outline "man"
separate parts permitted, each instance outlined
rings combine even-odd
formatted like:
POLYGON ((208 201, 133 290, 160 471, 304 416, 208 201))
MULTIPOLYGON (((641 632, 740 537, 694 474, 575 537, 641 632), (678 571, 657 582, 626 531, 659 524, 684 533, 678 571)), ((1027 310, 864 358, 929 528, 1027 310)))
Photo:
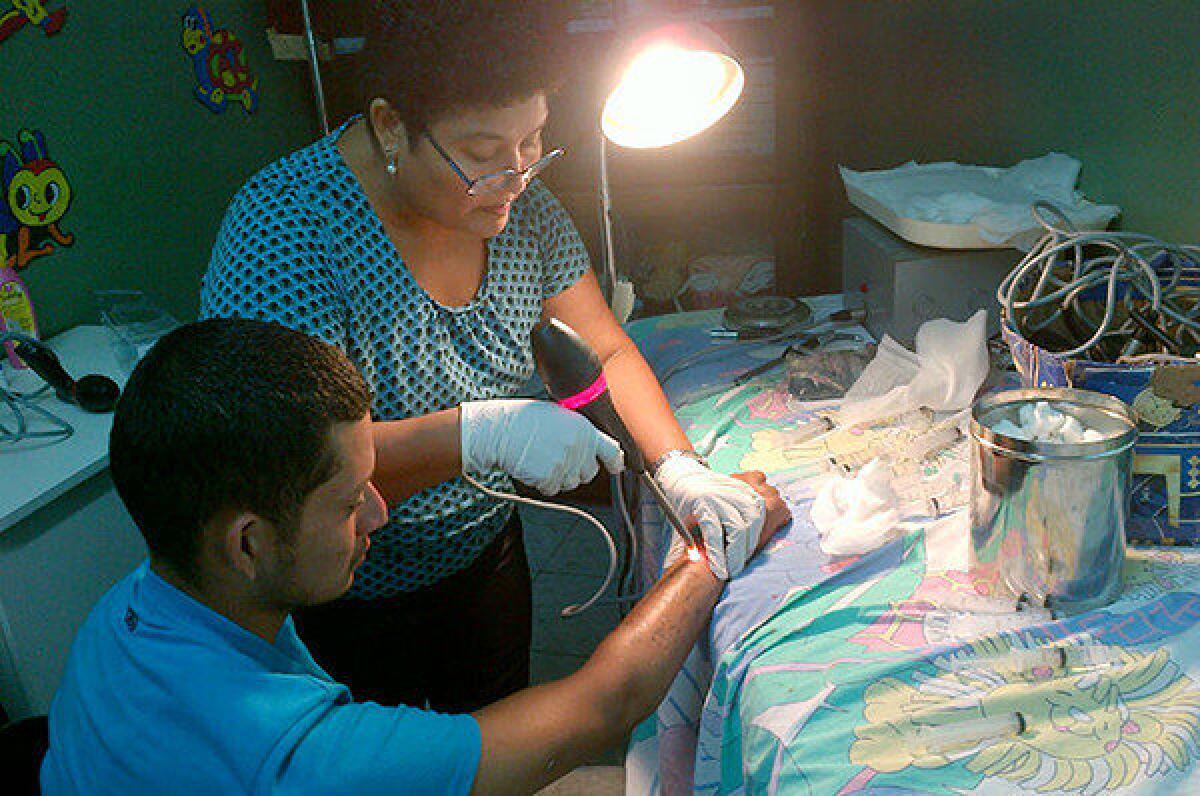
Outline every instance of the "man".
MULTIPOLYGON (((705 624, 723 586, 701 555, 679 555, 662 579, 578 672, 560 681, 522 691, 470 715, 444 715, 412 708, 360 703, 320 669, 296 634, 290 612, 336 598, 348 589, 370 546, 370 534, 387 520, 384 503, 370 481, 375 461, 368 392, 352 364, 337 349, 280 325, 219 319, 186 326, 164 337, 134 371, 115 415, 109 454, 114 483, 150 547, 150 559, 105 594, 80 630, 50 716, 50 750, 41 769, 45 793, 527 793, 539 788, 620 739, 657 704, 705 624)), ((786 508, 760 475, 746 477, 768 504, 765 538, 786 519, 786 508)))

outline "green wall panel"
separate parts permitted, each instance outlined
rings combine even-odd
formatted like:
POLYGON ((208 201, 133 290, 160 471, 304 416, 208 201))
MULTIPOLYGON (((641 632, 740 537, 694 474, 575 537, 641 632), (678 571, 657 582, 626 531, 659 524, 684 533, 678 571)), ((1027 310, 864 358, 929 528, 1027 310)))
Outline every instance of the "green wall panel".
POLYGON ((33 294, 44 336, 80 323, 96 323, 95 289, 132 288, 147 290, 184 321, 195 317, 200 279, 224 209, 241 183, 269 161, 313 139, 317 133, 305 64, 273 61, 266 41, 264 4, 250 0, 213 0, 205 5, 218 28, 229 28, 243 43, 252 70, 259 80, 260 105, 253 116, 235 104, 216 115, 194 100, 192 63, 180 47, 181 19, 188 2, 107 3, 74 1, 66 4, 69 13, 64 29, 51 38, 28 26, 0 44, 0 137, 15 144, 19 127, 43 129, 51 155, 63 167, 74 191, 72 205, 60 226, 76 238, 74 245, 33 261, 21 274, 33 294))
POLYGON ((1085 163, 1081 186, 1089 196, 1124 206, 1123 226, 1183 241, 1200 240, 1200 4, 1194 0, 1148 2, 1137 0, 963 0, 935 2, 850 2, 839 8, 844 94, 834 101, 849 109, 838 133, 857 150, 855 159, 876 167, 906 159, 955 159, 1004 165, 1054 149, 1071 154, 1085 163))
MULTIPOLYGON (((801 17, 820 29, 794 33, 805 49, 794 72, 778 75, 800 86, 799 145, 790 177, 806 185, 792 234, 803 239, 811 264, 801 282, 807 291, 838 289, 839 219, 850 212, 835 170, 838 163, 861 169, 889 167, 910 159, 1006 164, 1057 149, 1085 162, 1081 186, 1091 198, 1123 206, 1121 226, 1188 243, 1200 238, 1200 1, 1184 0, 775 0, 806 9, 801 17)), ((95 319, 95 288, 146 288, 184 319, 194 317, 200 277, 225 205, 244 179, 271 160, 315 138, 316 128, 305 65, 272 61, 265 40, 262 4, 248 0, 215 0, 207 5, 218 25, 230 28, 244 41, 263 96, 258 113, 250 117, 236 106, 216 116, 193 100, 191 64, 179 47, 180 19, 186 2, 125 5, 74 1, 64 31, 51 39, 28 27, 0 44, 0 137, 14 142, 20 126, 44 129, 52 153, 71 177, 76 199, 62 226, 77 237, 75 246, 36 261, 23 275, 33 291, 45 333, 95 319)))
POLYGON ((804 46, 793 73, 779 78, 799 81, 801 102, 797 179, 805 185, 790 233, 804 241, 806 258, 795 280, 803 290, 817 292, 840 289, 839 219, 852 213, 836 170, 838 163, 858 169, 888 168, 910 160, 1007 165, 1054 150, 1070 154, 1084 163, 1080 186, 1089 198, 1123 207, 1119 226, 1180 242, 1200 242, 1200 1, 1184 0, 794 0, 800 28, 793 34, 804 46))

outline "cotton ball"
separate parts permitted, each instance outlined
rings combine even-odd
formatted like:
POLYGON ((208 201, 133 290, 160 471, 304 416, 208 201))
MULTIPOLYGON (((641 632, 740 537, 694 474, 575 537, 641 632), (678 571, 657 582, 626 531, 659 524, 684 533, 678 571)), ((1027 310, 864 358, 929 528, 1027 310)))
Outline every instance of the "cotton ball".
POLYGON ((891 471, 884 462, 876 458, 861 469, 856 478, 832 477, 819 488, 810 511, 811 518, 819 533, 822 551, 835 556, 861 554, 873 551, 886 542, 900 519, 899 501, 891 484, 891 471))
POLYGON ((1083 440, 1083 435, 1085 430, 1079 420, 1073 416, 1066 415, 1059 433, 1061 434, 1063 443, 1077 444, 1083 440))
POLYGON ((1079 418, 1072 414, 1058 409, 1047 401, 1038 401, 1020 405, 1017 415, 1020 422, 1019 427, 1006 420, 1002 420, 993 427, 994 432, 1008 436, 1033 441, 1043 441, 1062 444, 1078 444, 1103 439, 1104 435, 1087 427, 1079 418))
POLYGON ((892 487, 892 473, 890 469, 879 457, 867 463, 860 472, 856 481, 857 491, 862 503, 872 508, 881 507, 895 507, 899 502, 898 497, 892 487))
POLYGON ((1043 439, 1059 433, 1065 419, 1065 416, 1051 405, 1045 402, 1038 402, 1034 411, 1036 438, 1043 439))
POLYGON ((810 511, 810 516, 819 533, 823 537, 844 517, 846 510, 843 494, 849 481, 839 476, 835 476, 826 480, 817 490, 810 511))
POLYGON ((827 554, 833 556, 860 555, 872 552, 890 540, 900 520, 899 512, 893 509, 855 518, 847 517, 831 528, 821 539, 820 544, 823 551, 827 554))

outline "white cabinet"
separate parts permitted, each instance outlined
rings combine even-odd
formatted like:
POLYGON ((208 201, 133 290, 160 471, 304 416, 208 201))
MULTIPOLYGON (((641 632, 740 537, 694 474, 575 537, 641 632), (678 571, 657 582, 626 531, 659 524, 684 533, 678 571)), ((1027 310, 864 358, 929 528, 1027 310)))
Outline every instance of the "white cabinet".
MULTIPOLYGON (((0 443, 0 704, 13 719, 47 712, 63 671, 73 636, 97 599, 147 555, 142 538, 117 496, 107 473, 107 442, 112 414, 91 415, 47 395, 43 405, 70 422, 76 431, 69 439, 51 442, 0 443)), ((73 377, 97 371, 123 384, 126 376, 115 362, 108 329, 84 325, 49 341, 73 377)))

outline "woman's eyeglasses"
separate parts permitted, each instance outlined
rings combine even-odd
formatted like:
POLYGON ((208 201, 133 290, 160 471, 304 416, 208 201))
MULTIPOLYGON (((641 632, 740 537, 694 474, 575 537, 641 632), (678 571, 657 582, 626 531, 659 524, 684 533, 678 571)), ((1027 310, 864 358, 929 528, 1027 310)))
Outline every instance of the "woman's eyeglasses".
POLYGON ((435 141, 429 133, 424 134, 435 150, 466 185, 468 195, 477 196, 501 193, 516 180, 519 186, 518 191, 524 190, 532 179, 534 178, 556 159, 566 153, 563 148, 557 148, 547 153, 523 170, 507 169, 503 171, 484 175, 474 179, 469 178, 463 170, 447 152, 435 141))

